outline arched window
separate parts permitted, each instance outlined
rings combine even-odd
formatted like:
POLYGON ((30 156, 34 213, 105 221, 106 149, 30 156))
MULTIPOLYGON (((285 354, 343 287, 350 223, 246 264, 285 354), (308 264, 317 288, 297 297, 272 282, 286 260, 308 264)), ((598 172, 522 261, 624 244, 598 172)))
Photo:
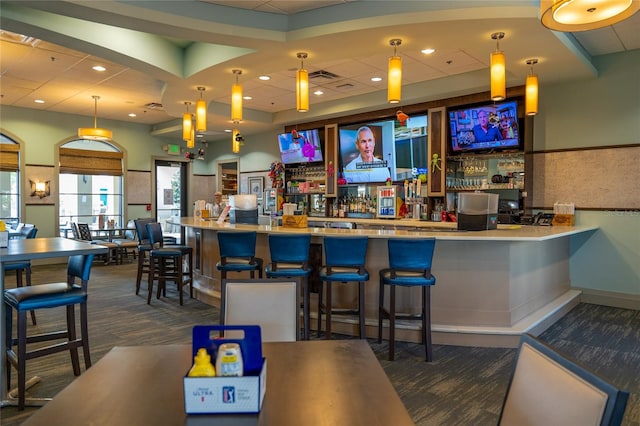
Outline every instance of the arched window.
POLYGON ((116 227, 121 227, 124 223, 123 176, 123 153, 115 146, 106 142, 82 139, 69 142, 62 145, 59 149, 59 217, 61 226, 73 222, 87 223, 95 229, 104 228, 112 224, 116 227))
POLYGON ((14 228, 20 220, 20 163, 20 145, 15 141, 0 133, 0 219, 14 228))

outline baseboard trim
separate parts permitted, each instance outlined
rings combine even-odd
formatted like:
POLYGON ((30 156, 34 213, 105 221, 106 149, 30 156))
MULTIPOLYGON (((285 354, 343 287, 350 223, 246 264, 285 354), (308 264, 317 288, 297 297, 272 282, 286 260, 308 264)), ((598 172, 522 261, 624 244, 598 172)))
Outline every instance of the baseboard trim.
POLYGON ((582 292, 581 299, 582 302, 592 304, 607 306, 624 309, 640 310, 640 295, 631 294, 590 289, 575 287, 571 287, 582 292))

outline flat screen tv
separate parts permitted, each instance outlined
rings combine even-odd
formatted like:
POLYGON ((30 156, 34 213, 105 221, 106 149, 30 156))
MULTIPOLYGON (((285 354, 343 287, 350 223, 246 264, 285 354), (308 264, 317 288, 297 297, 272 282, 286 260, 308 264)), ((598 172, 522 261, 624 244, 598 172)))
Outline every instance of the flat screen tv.
POLYGON ((518 124, 517 101, 507 101, 507 102, 470 106, 465 106, 449 110, 450 139, 450 153, 457 154, 471 152, 487 152, 509 150, 519 150, 521 146, 521 137, 518 124))
POLYGON ((296 130, 278 135, 278 142, 281 159, 283 164, 294 164, 319 162, 323 161, 323 158, 319 132, 316 128, 312 130, 296 131, 296 130))
POLYGON ((382 183, 392 176, 395 168, 394 153, 394 120, 383 121, 339 127, 340 171, 339 183, 382 183), (360 142, 357 141, 360 134, 360 142))

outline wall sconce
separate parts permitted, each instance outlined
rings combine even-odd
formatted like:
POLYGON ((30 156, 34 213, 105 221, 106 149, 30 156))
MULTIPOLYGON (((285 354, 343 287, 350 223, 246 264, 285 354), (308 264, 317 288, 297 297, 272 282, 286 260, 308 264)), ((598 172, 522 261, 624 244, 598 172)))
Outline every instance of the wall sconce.
POLYGON ((539 93, 538 77, 533 72, 533 65, 538 64, 538 59, 534 58, 526 61, 526 65, 530 65, 531 69, 530 74, 526 77, 525 100, 525 109, 526 115, 536 115, 538 111, 538 91, 539 93))
POLYGON ((308 57, 307 53, 299 52, 296 57, 301 60, 301 66, 296 75, 296 90, 297 112, 308 112, 309 108, 309 82, 308 71, 304 67, 303 60, 308 57))
POLYGON ((235 76, 235 84, 232 85, 231 98, 231 121, 234 123, 238 123, 242 121, 243 117, 242 112, 243 104, 242 89, 242 85, 238 83, 238 77, 242 74, 242 70, 234 69, 232 71, 235 76))
POLYGON ((102 128, 98 128, 97 123, 97 103, 100 97, 95 95, 91 97, 94 99, 94 127, 90 128, 78 128, 78 137, 85 139, 97 140, 104 141, 110 141, 112 138, 112 131, 102 128))
POLYGON ((34 182, 35 181, 30 180, 31 190, 31 196, 37 196, 41 199, 50 196, 50 181, 46 181, 42 182, 38 181, 34 182))
POLYGON ((240 148, 243 144, 244 140, 243 136, 241 135, 238 129, 233 129, 232 136, 232 152, 236 154, 240 152, 240 148))
POLYGON ((541 21, 544 26, 555 31, 571 32, 591 30, 610 26, 634 15, 640 8, 640 2, 632 0, 540 0, 540 11, 541 21))
POLYGON ((499 50, 499 40, 505 37, 503 32, 492 33, 491 38, 496 41, 496 51, 492 52, 490 58, 491 99, 494 101, 500 101, 506 99, 506 61, 504 53, 499 50))
POLYGON ((203 94, 206 89, 203 87, 197 87, 197 89, 200 93, 200 99, 197 100, 196 105, 196 110, 195 117, 196 115, 195 124, 195 131, 201 133, 206 132, 207 128, 207 105, 206 100, 203 99, 203 94))
POLYGON ((388 69, 388 103, 399 103, 401 99, 402 71, 402 58, 396 55, 397 46, 401 45, 402 39, 390 39, 390 45, 394 47, 394 54, 389 58, 388 69))

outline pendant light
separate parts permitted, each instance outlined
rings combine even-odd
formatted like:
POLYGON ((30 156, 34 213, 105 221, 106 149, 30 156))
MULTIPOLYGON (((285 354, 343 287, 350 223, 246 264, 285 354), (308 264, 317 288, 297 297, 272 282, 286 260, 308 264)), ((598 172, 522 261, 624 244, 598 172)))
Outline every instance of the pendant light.
POLYGON ((189 107, 192 102, 184 102, 186 107, 186 111, 183 115, 183 141, 187 141, 190 139, 193 127, 193 119, 192 115, 189 111, 189 107))
POLYGON ((196 112, 195 114, 196 118, 195 122, 195 131, 201 133, 206 132, 207 118, 207 105, 206 101, 203 97, 203 94, 206 89, 203 87, 197 87, 197 89, 200 93, 200 99, 197 100, 196 105, 196 112))
POLYGON ((506 63, 504 52, 499 50, 499 40, 505 37, 503 32, 492 33, 491 38, 496 40, 496 51, 492 52, 490 58, 491 67, 490 68, 491 92, 491 99, 494 101, 500 101, 506 99, 506 70, 505 61, 506 63))
POLYGON ((570 32, 591 30, 610 26, 634 15, 640 8, 640 2, 633 0, 540 0, 540 14, 542 24, 549 29, 557 31, 570 32))
POLYGON ((238 129, 233 129, 232 136, 232 152, 236 154, 240 152, 240 147, 243 141, 243 138, 240 133, 238 129))
POLYGON ((191 126, 191 133, 189 139, 186 140, 186 147, 190 149, 194 148, 195 146, 195 126, 191 126))
POLYGON ((309 108, 309 82, 308 71, 304 67, 303 61, 308 57, 307 53, 299 52, 296 57, 301 60, 301 66, 296 75, 296 103, 298 112, 308 112, 309 108))
POLYGON ((526 115, 536 115, 538 111, 538 93, 539 89, 538 82, 538 77, 533 72, 533 65, 538 64, 538 59, 533 58, 526 61, 526 64, 530 65, 531 71, 529 75, 528 74, 526 79, 525 98, 525 109, 526 115))
POLYGON ((394 47, 394 54, 389 58, 388 69, 388 94, 387 99, 388 103, 399 103, 401 99, 402 71, 402 60, 400 56, 397 56, 396 52, 397 46, 401 45, 402 39, 390 39, 390 45, 394 47))
POLYGON ((238 81, 239 75, 242 75, 242 70, 234 69, 232 71, 235 76, 235 84, 232 85, 231 98, 231 120, 233 123, 237 123, 241 122, 243 118, 242 114, 243 102, 242 85, 238 81))
POLYGON ((112 138, 112 131, 108 130, 109 129, 98 128, 97 123, 97 103, 100 97, 95 95, 91 97, 94 99, 94 127, 90 128, 78 128, 78 137, 85 139, 97 140, 104 141, 110 141, 112 138))

